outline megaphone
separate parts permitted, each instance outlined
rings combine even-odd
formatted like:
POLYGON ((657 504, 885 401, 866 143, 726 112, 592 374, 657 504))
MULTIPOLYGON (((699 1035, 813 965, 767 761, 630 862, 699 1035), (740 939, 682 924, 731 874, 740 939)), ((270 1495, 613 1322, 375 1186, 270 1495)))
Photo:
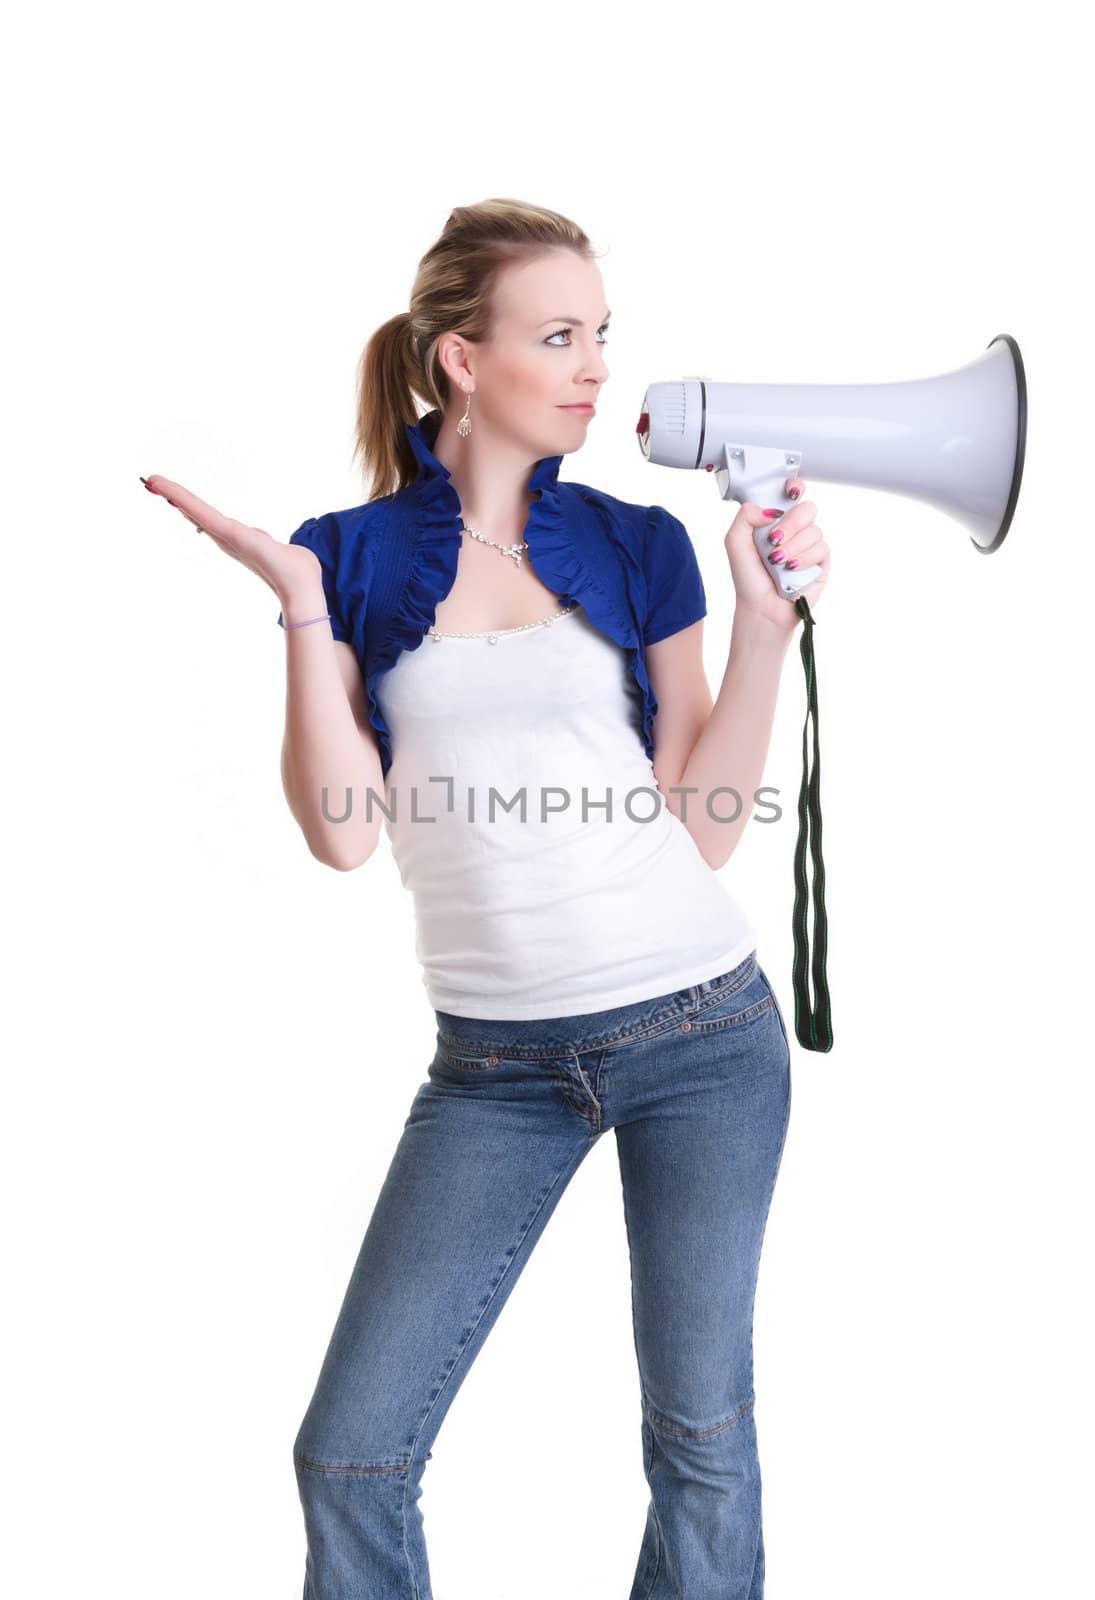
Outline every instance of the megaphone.
MULTIPOLYGON (((962 523, 979 553, 999 550, 1014 517, 1023 472, 1027 415, 1026 373, 1016 339, 1001 333, 968 365, 931 378, 876 384, 744 384, 695 378, 653 383, 646 390, 636 431, 643 454, 651 464, 712 472, 723 499, 789 509, 795 503, 784 493, 788 477, 880 488, 931 504, 962 523)), ((754 529, 754 542, 778 592, 796 608, 805 625, 801 646, 808 691, 807 727, 814 718, 813 776, 807 777, 806 735, 795 866, 795 1034, 808 1050, 829 1050, 833 1043, 825 964, 827 941, 821 837, 816 681, 812 634, 815 623, 802 592, 820 575, 816 565, 792 571, 769 562, 768 527, 754 529), (815 947, 811 963, 806 934, 806 844, 811 824, 815 898, 815 947), (816 1000, 811 1007, 807 983, 807 965, 812 965, 816 1000)))

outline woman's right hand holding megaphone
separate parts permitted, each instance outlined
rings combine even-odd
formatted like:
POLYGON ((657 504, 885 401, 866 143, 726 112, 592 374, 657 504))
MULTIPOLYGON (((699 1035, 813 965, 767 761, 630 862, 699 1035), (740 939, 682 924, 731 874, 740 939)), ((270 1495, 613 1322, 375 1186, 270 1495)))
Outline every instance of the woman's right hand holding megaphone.
POLYGON ((785 562, 790 570, 819 567, 819 576, 799 592, 814 610, 830 575, 831 551, 815 519, 816 503, 800 498, 806 487, 800 478, 789 479, 783 493, 797 502, 786 512, 777 507, 763 508, 749 500, 743 502, 724 540, 736 595, 735 618, 761 619, 788 637, 795 632, 801 620, 793 602, 778 592, 773 583, 771 563, 785 562))

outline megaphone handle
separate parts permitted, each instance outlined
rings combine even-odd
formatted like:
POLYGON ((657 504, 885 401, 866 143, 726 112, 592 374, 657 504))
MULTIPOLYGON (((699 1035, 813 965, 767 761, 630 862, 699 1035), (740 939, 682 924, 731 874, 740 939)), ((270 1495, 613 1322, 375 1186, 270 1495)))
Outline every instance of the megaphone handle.
POLYGON ((814 620, 805 597, 795 600, 795 607, 804 624, 800 644, 807 685, 807 715, 803 733, 803 774, 799 798, 799 830, 794 859, 795 893, 793 916, 794 959, 793 974, 796 1037, 805 1048, 816 1051, 830 1051, 833 1041, 830 1004, 826 973, 827 921, 824 896, 825 874, 821 848, 820 765, 816 677, 813 643, 814 620), (811 960, 807 919, 810 890, 806 870, 807 839, 813 863, 814 913, 814 952, 811 960), (813 768, 809 771, 807 733, 813 717, 813 768), (816 1002, 811 1008, 808 977, 812 970, 816 1002))
MULTIPOLYGON (((726 440, 723 444, 722 460, 716 471, 716 480, 724 497, 743 503, 748 500, 765 507, 780 506, 785 513, 796 503, 783 493, 788 476, 802 469, 802 452, 796 449, 726 440)), ((816 565, 796 570, 787 570, 783 563, 772 564, 767 558, 773 553, 769 538, 773 524, 769 523, 753 530, 754 544, 777 591, 783 598, 791 602, 821 575, 821 568, 816 565)))
MULTIPOLYGON (((801 590, 809 586, 821 573, 821 567, 817 565, 788 571, 783 563, 772 564, 768 559, 772 552, 769 536, 773 523, 752 529, 755 546, 779 594, 790 602, 794 602, 801 590)), ((789 500, 783 510, 790 509, 794 502, 789 500)))

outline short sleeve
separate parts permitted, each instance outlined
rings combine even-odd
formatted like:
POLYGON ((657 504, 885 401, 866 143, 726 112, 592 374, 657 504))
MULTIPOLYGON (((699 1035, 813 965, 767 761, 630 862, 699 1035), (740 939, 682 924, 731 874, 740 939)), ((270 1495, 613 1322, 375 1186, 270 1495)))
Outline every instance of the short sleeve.
MULTIPOLYGON (((340 601, 338 577, 340 552, 340 534, 336 517, 330 512, 319 518, 308 518, 290 537, 289 544, 303 545, 312 550, 319 560, 328 611, 331 615, 331 631, 336 640, 352 642, 340 601)), ((278 624, 284 628, 283 612, 278 614, 278 624)))
POLYGON ((698 562, 691 539, 683 523, 659 504, 647 508, 643 562, 647 593, 647 609, 643 631, 643 645, 651 645, 701 620, 707 613, 705 590, 698 562))

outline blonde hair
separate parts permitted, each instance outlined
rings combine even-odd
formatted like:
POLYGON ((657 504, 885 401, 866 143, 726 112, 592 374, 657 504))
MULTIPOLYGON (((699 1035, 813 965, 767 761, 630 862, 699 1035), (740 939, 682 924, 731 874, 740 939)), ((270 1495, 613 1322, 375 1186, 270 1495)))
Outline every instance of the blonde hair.
POLYGON ((415 399, 444 412, 452 397, 450 381, 438 357, 438 344, 444 332, 457 332, 470 341, 486 341, 492 328, 492 291, 501 269, 556 248, 570 248, 589 261, 599 258, 586 234, 573 221, 553 211, 508 198, 491 198, 470 206, 454 208, 440 236, 420 260, 410 296, 410 309, 391 318, 376 329, 361 355, 358 368, 355 459, 360 457, 375 500, 405 487, 417 477, 418 465, 404 429, 419 420, 415 399))

